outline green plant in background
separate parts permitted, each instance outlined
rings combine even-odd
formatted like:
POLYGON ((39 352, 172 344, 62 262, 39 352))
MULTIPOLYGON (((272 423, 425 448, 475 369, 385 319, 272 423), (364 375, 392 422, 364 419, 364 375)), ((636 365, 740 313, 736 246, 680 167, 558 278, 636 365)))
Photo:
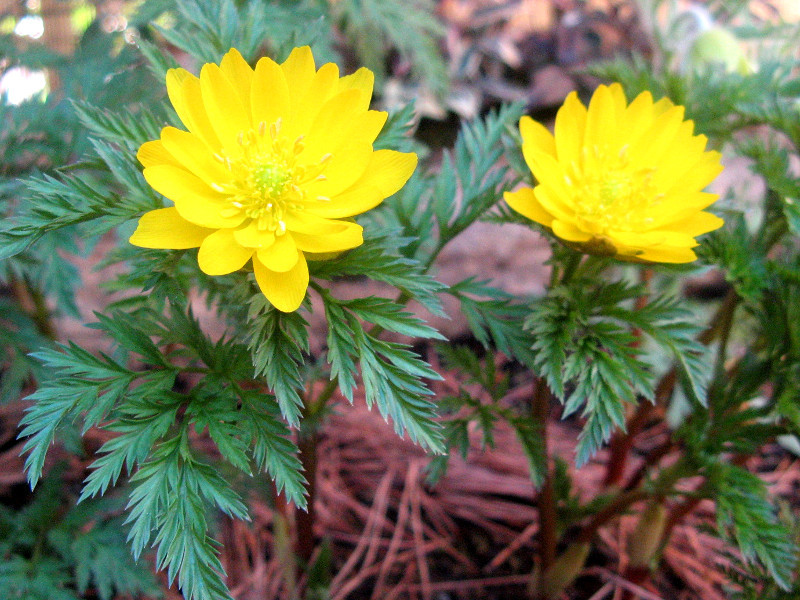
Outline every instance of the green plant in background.
MULTIPOLYGON (((4 214, 20 210, 35 210, 34 206, 24 207, 28 200, 27 177, 34 177, 45 194, 50 194, 51 176, 64 167, 76 178, 94 177, 96 173, 78 159, 91 148, 86 130, 81 125, 73 102, 82 102, 89 98, 99 107, 137 100, 150 86, 148 73, 132 69, 138 58, 132 48, 118 45, 119 37, 104 32, 98 22, 93 22, 82 34, 70 59, 34 44, 21 51, 17 37, 11 33, 0 36, 0 48, 9 70, 22 67, 34 71, 49 69, 60 88, 48 91, 44 99, 37 96, 12 105, 7 94, 0 103, 0 116, 4 130, 0 138, 0 206, 4 214)), ((37 374, 37 364, 26 355, 42 345, 51 343, 54 333, 51 318, 61 315, 79 316, 74 298, 81 276, 63 253, 84 255, 91 251, 97 232, 78 224, 79 235, 45 234, 41 230, 29 227, 19 240, 4 237, 3 256, 15 255, 15 259, 4 261, 0 267, 0 282, 11 294, 0 302, 0 335, 5 351, 2 381, 0 385, 0 403, 16 399, 24 383, 37 374), (56 303, 55 313, 45 304, 48 298, 56 303), (39 241, 34 247, 29 245, 34 237, 39 241), (85 241, 81 244, 75 243, 79 236, 85 241)), ((18 229, 25 229, 24 223, 18 223, 18 229)))
MULTIPOLYGON (((32 42, 23 43, 15 34, 4 33, 0 39, 6 73, 18 67, 35 72, 46 69, 51 74, 50 87, 28 99, 15 99, 6 93, 0 101, 0 115, 3 125, 0 140, 0 205, 4 215, 21 211, 37 212, 27 185, 39 185, 43 194, 53 191, 60 202, 70 202, 51 187, 61 175, 99 188, 110 184, 111 178, 79 159, 92 147, 86 130, 79 122, 77 105, 89 98, 99 107, 140 100, 151 87, 150 74, 133 68, 140 59, 135 49, 122 43, 122 36, 104 32, 99 21, 81 24, 81 34, 69 59, 32 42)), ((77 599, 92 594, 104 600, 120 595, 160 597, 160 587, 145 564, 134 565, 125 537, 120 501, 110 498, 74 506, 76 495, 61 479, 64 469, 54 469, 31 497, 10 498, 10 506, 0 505, 0 588, 7 599, 77 599)), ((7 409, 2 420, 14 418, 16 412, 9 405, 44 376, 41 363, 29 354, 34 350, 53 347, 56 335, 55 318, 79 315, 74 294, 81 284, 81 276, 67 256, 86 256, 92 249, 101 231, 77 222, 71 233, 30 228, 23 220, 15 224, 24 235, 5 237, 2 252, 6 258, 0 267, 0 342, 3 348, 0 402, 7 409)), ((74 442, 78 434, 67 426, 60 431, 62 439, 74 442)), ((81 444, 69 443, 69 452, 81 455, 81 444)), ((13 430, 17 422, 4 422, 4 427, 13 430)))
POLYGON ((79 600, 91 588, 101 600, 111 600, 119 594, 153 598, 161 596, 160 588, 150 569, 143 562, 135 563, 125 542, 126 530, 120 513, 125 504, 115 497, 74 505, 74 500, 64 488, 61 478, 64 468, 54 468, 36 492, 31 502, 17 511, 0 505, 0 552, 4 558, 0 570, 0 585, 7 600, 79 600))
MULTIPOLYGON (((135 103, 126 111, 78 101, 73 107, 90 139, 86 159, 51 176, 32 178, 0 231, 0 252, 7 265, 98 232, 120 227, 121 240, 104 261, 126 267, 107 287, 124 295, 97 314, 93 328, 112 343, 112 351, 96 355, 73 343, 46 346, 32 355, 44 368, 23 423, 29 481, 38 484, 48 449, 64 427, 99 428, 114 435, 102 445, 82 486, 81 501, 93 502, 119 484, 127 498, 128 539, 137 557, 154 546, 157 566, 193 600, 230 598, 213 534, 217 514, 248 519, 245 491, 266 472, 274 487, 255 491, 296 505, 294 540, 286 539, 287 523, 276 518, 276 553, 308 570, 308 597, 318 594, 325 564, 312 562, 316 445, 336 392, 352 402, 356 385, 396 430, 433 452, 432 480, 445 473, 449 447, 467 455, 470 425, 476 422, 489 446, 500 420, 514 428, 530 463, 541 521, 533 595, 555 599, 579 575, 599 529, 620 515, 637 509, 640 523, 629 542, 630 579, 647 577, 677 523, 704 498, 716 499, 719 533, 735 541, 752 568, 784 590, 793 584, 796 549, 785 523, 778 519, 762 481, 744 468, 747 459, 781 434, 798 434, 797 388, 800 367, 798 222, 800 183, 787 167, 800 146, 795 63, 759 57, 757 70, 725 72, 712 65, 681 69, 665 50, 655 71, 642 61, 599 66, 595 72, 620 83, 598 89, 587 110, 573 94, 557 116, 555 137, 526 116, 520 122, 522 144, 513 138, 522 107, 505 107, 461 128, 457 142, 435 171, 414 167, 410 106, 390 115, 368 110, 373 76, 353 66, 340 78, 330 31, 308 40, 309 22, 323 22, 354 35, 383 30, 426 78, 438 77, 428 18, 404 19, 378 1, 300 2, 144 2, 138 21, 161 24, 140 34, 139 50, 169 98, 135 103), (541 226, 552 246, 551 283, 542 298, 517 298, 474 278, 446 287, 430 276, 442 249, 477 220, 541 226), (442 295, 454 296, 475 337, 487 348, 518 360, 536 376, 535 394, 527 404, 503 403, 512 380, 465 347, 441 347, 446 363, 486 390, 482 397, 466 390, 435 405, 427 382, 440 376, 407 345, 385 339, 384 331, 426 341, 442 337, 404 306, 411 300, 440 315, 442 295), (605 489, 587 502, 575 496, 566 457, 554 457, 545 433, 553 396, 584 423, 576 446, 579 467, 610 441, 605 489), (719 152, 705 149, 748 155, 768 185, 760 204, 743 208, 732 195, 706 210, 716 197, 702 190, 719 171, 719 152), (678 293, 680 282, 703 265, 717 265, 729 280, 728 292, 703 327, 698 309, 678 293), (396 290, 392 297, 338 298, 329 282, 363 275, 396 290), (649 423, 666 421, 668 407, 675 418, 667 440, 628 469, 638 436, 649 423), (189 300, 198 293, 227 328, 218 340, 201 326, 189 300), (310 356, 308 316, 314 309, 325 314, 327 347, 320 357, 310 356), (732 134, 757 123, 777 134, 767 144, 732 134), (189 56, 189 72, 159 47, 165 40, 189 56)), ((359 59, 378 70, 387 48, 361 43, 359 59)), ((77 566, 73 587, 85 590, 85 567, 77 566)), ((58 535, 48 537, 57 553, 67 543, 58 535)), ((429 3, 413 5, 429 18, 429 3)), ((299 593, 290 574, 286 589, 299 593)))

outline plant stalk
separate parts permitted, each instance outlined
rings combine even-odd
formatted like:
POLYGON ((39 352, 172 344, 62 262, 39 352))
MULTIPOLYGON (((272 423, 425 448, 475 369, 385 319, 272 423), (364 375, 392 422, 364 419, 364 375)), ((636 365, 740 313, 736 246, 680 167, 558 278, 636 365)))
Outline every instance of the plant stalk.
POLYGON ((554 562, 556 554, 557 538, 557 514, 555 492, 553 484, 550 462, 547 426, 551 393, 544 379, 540 378, 537 383, 532 401, 532 415, 534 422, 540 425, 542 445, 542 451, 545 458, 545 470, 543 482, 537 498, 537 505, 540 524, 540 569, 542 573, 546 572, 554 562))

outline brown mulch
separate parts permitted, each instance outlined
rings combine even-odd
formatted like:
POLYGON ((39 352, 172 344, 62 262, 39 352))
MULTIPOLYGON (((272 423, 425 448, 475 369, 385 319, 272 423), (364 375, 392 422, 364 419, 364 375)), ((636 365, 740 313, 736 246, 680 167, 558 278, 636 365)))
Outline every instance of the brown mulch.
MULTIPOLYGON (((425 483, 425 467, 429 459, 414 444, 396 437, 380 416, 357 400, 355 406, 342 405, 325 430, 319 449, 319 469, 316 535, 331 541, 333 551, 331 598, 337 600, 369 598, 438 599, 509 599, 522 597, 529 581, 538 528, 534 490, 527 473, 527 462, 514 433, 502 425, 497 428, 495 448, 481 449, 477 438, 466 461, 454 456, 447 473, 435 487, 425 483)), ((735 550, 708 532, 714 525, 713 503, 705 501, 677 528, 665 552, 660 574, 642 588, 622 577, 626 567, 625 542, 637 523, 635 513, 621 517, 599 532, 596 548, 571 598, 618 598, 622 590, 634 591, 642 598, 723 600, 735 550)), ((265 490, 252 494, 253 524, 226 523, 223 557, 237 598, 244 600, 279 597, 285 592, 279 557, 272 554, 274 513, 270 496, 265 490)), ((767 478, 771 494, 792 498, 800 478, 800 460, 784 456, 767 478)), ((604 452, 574 475, 578 495, 586 501, 602 490, 604 452)), ((570 463, 579 430, 574 423, 554 422, 548 426, 555 452, 570 463)), ((531 385, 523 385, 510 393, 518 398, 530 393, 531 385)))

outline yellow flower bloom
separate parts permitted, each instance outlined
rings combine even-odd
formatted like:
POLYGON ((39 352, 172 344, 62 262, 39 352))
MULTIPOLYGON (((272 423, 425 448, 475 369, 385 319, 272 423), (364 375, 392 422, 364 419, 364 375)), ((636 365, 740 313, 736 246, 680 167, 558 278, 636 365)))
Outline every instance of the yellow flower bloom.
POLYGON ((417 165, 416 154, 373 149, 373 143, 388 117, 384 112, 369 110, 374 78, 372 72, 364 68, 341 78, 336 64, 328 63, 317 70, 309 47, 296 48, 282 65, 263 57, 253 70, 234 48, 219 63, 203 65, 199 78, 182 69, 171 69, 165 78, 170 101, 188 131, 166 126, 159 139, 143 144, 137 155, 148 183, 175 205, 143 214, 130 243, 147 248, 183 249, 199 247, 198 264, 208 275, 223 275, 242 269, 251 259, 257 283, 272 305, 284 312, 296 311, 305 296, 309 279, 306 257, 351 249, 363 243, 362 228, 348 219, 374 207, 403 186, 417 165))
POLYGON ((707 137, 693 134, 693 121, 684 121, 684 109, 665 98, 654 103, 650 92, 641 93, 629 106, 619 83, 596 89, 587 110, 573 91, 557 114, 554 135, 527 116, 520 120, 523 155, 538 183, 534 188, 523 188, 505 194, 505 200, 517 212, 551 229, 558 238, 589 253, 615 255, 624 260, 681 263, 695 261, 695 237, 718 228, 724 223, 720 218, 703 210, 717 199, 717 194, 701 192, 722 170, 719 152, 705 150, 707 137))

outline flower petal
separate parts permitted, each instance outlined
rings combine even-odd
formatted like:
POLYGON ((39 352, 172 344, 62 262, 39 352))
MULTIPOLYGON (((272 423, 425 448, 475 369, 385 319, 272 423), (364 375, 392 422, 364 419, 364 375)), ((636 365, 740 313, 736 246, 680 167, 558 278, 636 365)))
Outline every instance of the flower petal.
POLYGON ((147 212, 140 219, 135 231, 129 240, 131 244, 141 247, 159 249, 185 249, 199 247, 205 238, 212 234, 214 230, 198 226, 182 218, 174 207, 170 207, 147 212))
MULTIPOLYGON (((335 63, 326 63, 315 73, 303 94, 292 98, 291 115, 284 125, 284 132, 288 139, 292 141, 296 138, 309 132, 311 124, 325 103, 335 91, 339 80, 339 69, 335 63)), ((360 92, 356 91, 355 95, 360 97, 360 92)))
POLYGON ((237 142, 240 134, 249 130, 252 126, 249 116, 249 107, 245 108, 239 93, 233 84, 217 65, 212 63, 207 63, 202 67, 200 75, 200 86, 204 105, 212 126, 224 148, 232 152, 239 152, 239 146, 237 142))
MULTIPOLYGON (((346 136, 353 128, 354 120, 363 113, 356 107, 362 92, 355 89, 349 89, 335 95, 326 102, 319 111, 308 129, 308 134, 305 139, 305 151, 302 156, 311 161, 317 161, 324 155, 328 153, 334 154, 346 141, 351 141, 346 136)), ((366 142, 371 144, 374 138, 366 142)))
POLYGON ((253 249, 244 248, 235 241, 232 229, 220 229, 205 238, 198 252, 198 263, 202 271, 209 275, 225 275, 241 269, 250 259, 253 254, 253 249))
POLYGON ((545 210, 555 218, 565 222, 575 220, 575 213, 574 209, 570 204, 569 196, 565 196, 550 186, 542 183, 534 188, 534 192, 536 199, 542 207, 545 210))
POLYGON ((250 99, 250 92, 253 75, 253 70, 238 51, 232 47, 229 52, 225 54, 220 64, 220 69, 232 83, 239 96, 243 106, 249 107, 250 99))
POLYGON ((531 144, 541 151, 552 155, 556 155, 555 141, 552 134, 542 125, 526 115, 520 118, 519 127, 523 145, 531 144))
POLYGON ((668 193, 673 193, 683 190, 700 190, 704 188, 716 178, 723 171, 723 166, 720 161, 721 157, 720 153, 716 151, 712 151, 703 153, 702 157, 682 179, 674 182, 668 193))
POLYGON ((305 94, 316 72, 314 60, 310 47, 305 46, 297 48, 294 48, 287 59, 280 65, 289 87, 289 92, 291 104, 296 104, 305 94))
POLYGON ((373 93, 374 83, 374 76, 373 72, 365 67, 361 67, 355 73, 339 78, 338 91, 342 91, 346 89, 357 89, 362 91, 359 108, 361 110, 368 110, 373 93))
POLYGON ((572 91, 567 97, 563 105, 557 113, 555 121, 555 130, 554 141, 558 160, 564 164, 569 164, 573 162, 580 165, 581 159, 581 149, 583 145, 586 126, 587 110, 578 97, 577 92, 572 91))
POLYGON ((618 231, 612 230, 607 233, 608 237, 616 244, 639 248, 643 248, 663 246, 676 247, 693 247, 697 246, 697 242, 692 236, 682 232, 662 230, 657 230, 645 232, 618 231))
POLYGON ((167 72, 166 83, 169 98, 179 117, 189 131, 195 134, 204 141, 212 152, 218 151, 221 147, 220 141, 211 124, 204 105, 200 88, 200 80, 184 69, 171 69, 167 72))
POLYGON ((664 225, 664 227, 670 230, 679 231, 687 235, 694 237, 713 231, 723 226, 724 222, 721 218, 711 213, 701 211, 696 213, 689 217, 682 220, 664 225))
POLYGON ((309 281, 309 274, 306 261, 301 252, 294 267, 285 272, 275 272, 266 267, 256 255, 253 259, 253 264, 256 280, 262 292, 277 309, 283 312, 293 312, 299 308, 305 297, 309 281))
POLYGON ((628 107, 623 117, 626 128, 630 131, 640 131, 648 128, 652 122, 654 117, 653 110, 653 99, 650 91, 646 91, 639 94, 631 103, 628 107))
POLYGON ((683 247, 657 247, 644 249, 636 258, 647 261, 665 263, 686 263, 695 261, 698 257, 692 249, 683 247))
POLYGON ((360 246, 363 242, 363 228, 359 225, 354 223, 338 221, 338 229, 326 234, 306 234, 293 232, 292 235, 299 249, 303 251, 318 253, 334 252, 346 250, 360 246))
POLYGON ((253 123, 257 128, 262 122, 269 126, 289 113, 290 104, 289 88, 283 71, 279 65, 269 58, 265 57, 259 60, 256 66, 255 73, 251 89, 250 102, 253 123))
POLYGON ((276 236, 273 244, 264 248, 260 248, 256 251, 256 255, 261 263, 272 271, 279 272, 286 272, 293 268, 302 254, 298 249, 293 238, 293 234, 287 232, 282 235, 276 236))
POLYGON ((684 110, 683 106, 673 106, 660 114, 652 123, 651 127, 641 130, 638 136, 630 142, 628 152, 632 158, 633 168, 639 168, 657 164, 670 149, 683 123, 684 110))
POLYGON ((220 183, 229 180, 231 176, 230 172, 223 164, 216 160, 199 138, 194 134, 171 127, 165 127, 161 133, 161 142, 166 151, 181 165, 208 184, 220 183))
POLYGON ((553 221, 553 217, 539 202, 536 197, 532 188, 524 187, 515 191, 504 193, 504 198, 511 208, 526 217, 545 226, 550 227, 553 221))
POLYGON ((253 220, 243 227, 235 229, 233 233, 236 242, 242 246, 253 249, 264 248, 272 245, 275 241, 275 236, 272 231, 259 229, 256 220, 253 220))
MULTIPOLYGON (((616 118, 616 110, 614 97, 607 86, 601 84, 594 93, 588 107, 585 131, 584 146, 591 148, 595 146, 599 148, 616 147, 619 128, 616 118)), ((593 153, 588 153, 586 157, 590 161, 593 157, 593 153)))
POLYGON ((363 175, 348 188, 329 200, 306 207, 310 213, 326 218, 341 218, 357 215, 373 208, 386 198, 397 192, 408 181, 417 165, 417 156, 413 153, 403 153, 391 150, 379 150, 372 153, 363 175))
POLYGON ((154 140, 143 143, 140 147, 137 153, 137 158, 144 167, 166 164, 180 167, 180 163, 166 149, 160 140, 154 140))
POLYGON ((143 174, 148 183, 157 191, 174 202, 179 214, 185 219, 197 225, 214 229, 238 226, 244 218, 243 216, 225 217, 221 216, 221 211, 229 206, 224 196, 214 191, 201 180, 184 169, 168 165, 157 165, 143 169, 143 174))
POLYGON ((582 242, 589 241, 593 236, 588 233, 578 229, 575 224, 557 220, 552 220, 551 227, 554 234, 560 238, 567 241, 578 242, 582 242))
POLYGON ((361 141, 360 143, 348 144, 342 147, 328 160, 322 173, 324 180, 310 182, 304 186, 310 198, 314 198, 318 196, 332 198, 351 187, 364 175, 368 165, 370 164, 373 153, 372 144, 361 141))

